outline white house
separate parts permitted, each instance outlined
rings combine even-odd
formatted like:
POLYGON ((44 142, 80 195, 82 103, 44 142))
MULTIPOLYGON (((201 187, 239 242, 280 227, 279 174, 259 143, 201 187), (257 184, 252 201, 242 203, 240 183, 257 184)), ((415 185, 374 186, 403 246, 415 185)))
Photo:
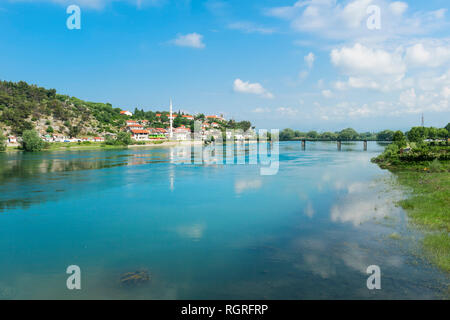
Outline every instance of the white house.
POLYGON ((131 132, 133 130, 143 130, 144 128, 144 126, 140 124, 136 124, 138 123, 134 124, 128 124, 126 129, 131 132))
POLYGON ((123 115, 130 116, 130 118, 133 114, 129 111, 121 111, 120 114, 123 115))
POLYGON ((191 131, 190 129, 183 126, 175 129, 173 130, 175 139, 181 141, 185 141, 190 140, 191 136, 191 131))
POLYGON ((132 129, 131 131, 132 135, 132 139, 136 140, 137 141, 144 141, 149 140, 149 133, 151 133, 147 130, 142 130, 132 129))

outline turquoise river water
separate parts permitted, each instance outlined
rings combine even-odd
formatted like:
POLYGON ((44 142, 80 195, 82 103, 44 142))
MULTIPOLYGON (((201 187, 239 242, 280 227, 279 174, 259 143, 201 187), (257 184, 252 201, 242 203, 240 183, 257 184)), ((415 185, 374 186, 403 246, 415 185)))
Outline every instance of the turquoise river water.
POLYGON ((393 176, 370 162, 371 158, 382 152, 384 145, 370 142, 366 153, 361 143, 346 143, 338 152, 335 143, 312 142, 302 151, 300 142, 281 142, 279 149, 279 167, 276 175, 260 175, 260 166, 245 164, 189 164, 177 162, 174 153, 180 153, 179 148, 133 148, 113 150, 44 152, 35 154, 17 153, 0 154, 0 299, 442 299, 450 280, 421 257, 420 246, 421 234, 409 225, 405 213, 394 204, 407 193, 395 185, 393 176), (125 286, 120 283, 121 274, 146 269, 152 280, 139 286, 125 286), (77 264, 81 270, 81 290, 68 290, 66 286, 66 267, 77 264), (368 290, 366 268, 377 264, 381 270, 381 290, 368 290))

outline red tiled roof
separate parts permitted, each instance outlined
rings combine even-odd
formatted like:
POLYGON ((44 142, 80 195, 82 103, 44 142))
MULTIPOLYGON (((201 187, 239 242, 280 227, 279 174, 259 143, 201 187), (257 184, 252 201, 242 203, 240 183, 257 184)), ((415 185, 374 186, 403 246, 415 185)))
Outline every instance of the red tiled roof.
POLYGON ((132 133, 137 134, 149 134, 149 131, 147 130, 132 130, 131 129, 132 133))

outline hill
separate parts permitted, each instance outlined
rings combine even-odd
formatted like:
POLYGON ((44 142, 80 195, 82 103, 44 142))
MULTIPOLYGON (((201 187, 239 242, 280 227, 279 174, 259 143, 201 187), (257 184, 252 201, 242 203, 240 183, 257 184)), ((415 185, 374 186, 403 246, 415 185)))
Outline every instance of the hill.
MULTIPOLYGON (((126 120, 148 120, 149 127, 168 128, 167 111, 147 111, 135 109, 132 117, 120 113, 123 109, 113 108, 110 103, 87 102, 77 98, 59 94, 53 89, 48 89, 29 84, 23 81, 17 82, 0 81, 0 127, 4 135, 22 135, 24 130, 35 129, 42 135, 49 133, 58 133, 72 137, 83 136, 103 136, 108 133, 119 133, 126 125, 126 120)), ((238 122, 221 120, 216 122, 222 130, 227 128, 248 130, 252 124, 248 121, 238 122)), ((179 117, 173 121, 175 127, 183 125, 193 127, 194 120, 182 117, 183 113, 178 112, 179 117)), ((194 119, 212 123, 213 121, 201 114, 194 119)))

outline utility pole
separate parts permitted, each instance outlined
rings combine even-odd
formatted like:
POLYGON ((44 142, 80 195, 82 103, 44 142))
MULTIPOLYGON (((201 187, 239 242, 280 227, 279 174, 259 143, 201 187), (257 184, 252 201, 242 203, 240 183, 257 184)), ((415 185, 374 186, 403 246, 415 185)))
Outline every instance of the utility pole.
POLYGON ((422 112, 421 122, 421 126, 424 127, 424 115, 422 112))

